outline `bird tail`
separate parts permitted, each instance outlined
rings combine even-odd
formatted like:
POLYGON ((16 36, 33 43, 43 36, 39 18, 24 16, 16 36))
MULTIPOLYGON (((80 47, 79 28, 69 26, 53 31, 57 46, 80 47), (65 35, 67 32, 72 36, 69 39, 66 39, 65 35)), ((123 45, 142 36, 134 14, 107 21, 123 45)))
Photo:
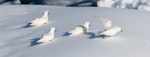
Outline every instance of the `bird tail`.
POLYGON ((38 40, 37 43, 42 43, 42 41, 40 40, 38 40))

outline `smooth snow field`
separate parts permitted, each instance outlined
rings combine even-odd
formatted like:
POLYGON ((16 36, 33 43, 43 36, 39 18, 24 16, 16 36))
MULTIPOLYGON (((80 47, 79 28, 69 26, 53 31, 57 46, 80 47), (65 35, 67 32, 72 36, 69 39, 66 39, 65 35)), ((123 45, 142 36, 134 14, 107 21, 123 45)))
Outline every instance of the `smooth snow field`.
POLYGON ((149 52, 150 54, 150 25, 149 27, 150 21, 150 12, 128 9, 111 8, 91 7, 61 7, 49 6, 23 5, 19 6, 11 5, 2 5, 4 6, 0 6, 0 57, 150 57, 149 52), (103 24, 99 17, 95 17, 98 16, 103 16, 111 20, 113 25, 117 25, 121 27, 122 28, 122 32, 120 32, 116 35, 112 37, 108 37, 104 38, 100 37, 94 37, 94 34, 97 34, 99 31, 104 29, 104 28, 103 24), (65 33, 84 23, 84 22, 89 21, 91 25, 87 33, 74 36, 63 36, 65 33), (46 10, 50 11, 49 12, 49 23, 41 26, 35 27, 30 27, 28 26, 29 22, 35 19, 36 18, 41 17, 46 10), (42 36, 43 34, 48 33, 51 27, 56 27, 55 37, 53 41, 50 41, 46 43, 42 43, 40 44, 36 43, 42 36))

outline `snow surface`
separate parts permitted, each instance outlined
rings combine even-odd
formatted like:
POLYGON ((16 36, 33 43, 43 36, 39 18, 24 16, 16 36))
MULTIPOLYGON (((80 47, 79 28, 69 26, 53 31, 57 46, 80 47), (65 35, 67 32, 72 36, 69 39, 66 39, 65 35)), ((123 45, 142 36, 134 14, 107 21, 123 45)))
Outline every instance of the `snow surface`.
POLYGON ((150 4, 149 6, 150 2, 149 0, 99 0, 97 3, 98 8, 99 7, 103 7, 116 8, 122 8, 131 9, 135 9, 147 11, 150 11, 150 4))
POLYGON ((0 8, 0 57, 150 57, 149 52, 150 54, 150 38, 149 33, 150 35, 149 28, 150 30, 149 23, 150 13, 145 11, 133 10, 124 9, 108 8, 87 7, 64 7, 44 6, 34 6, 36 5, 31 6, 27 5, 15 6, 14 5, 10 6, 5 5, 1 5, 0 8), (104 16, 110 19, 111 20, 113 24, 117 24, 122 27, 123 32, 117 34, 116 36, 112 37, 108 37, 104 39, 100 37, 94 38, 93 36, 95 32, 96 34, 99 30, 103 30, 103 25, 99 18, 93 16, 104 16), (89 21, 91 24, 91 26, 88 33, 72 37, 62 36, 65 32, 67 32, 85 21, 89 21), (28 23, 28 21, 30 21, 42 15, 42 14, 46 9, 50 12, 49 16, 49 20, 51 20, 51 23, 44 25, 40 27, 25 27, 28 23), (57 30, 54 41, 47 43, 41 44, 37 44, 36 41, 44 34, 48 32, 51 27, 52 27, 55 26, 57 30))

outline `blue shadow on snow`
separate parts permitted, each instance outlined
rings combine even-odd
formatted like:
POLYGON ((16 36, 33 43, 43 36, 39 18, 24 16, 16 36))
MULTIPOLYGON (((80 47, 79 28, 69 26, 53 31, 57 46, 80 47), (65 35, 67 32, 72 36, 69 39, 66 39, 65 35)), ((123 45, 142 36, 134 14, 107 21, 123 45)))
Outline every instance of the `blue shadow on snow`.
POLYGON ((31 26, 31 23, 26 24, 28 25, 23 26, 23 28, 27 28, 32 27, 34 26, 31 26))
POLYGON ((89 35, 88 39, 89 38, 90 39, 101 38, 106 38, 101 36, 96 36, 95 33, 91 32, 87 32, 83 34, 89 35))
POLYGON ((36 39, 32 39, 31 38, 32 42, 30 42, 30 46, 34 46, 39 44, 41 43, 36 42, 41 38, 34 38, 36 39))
POLYGON ((71 33, 66 32, 61 36, 67 36, 71 35, 71 33))

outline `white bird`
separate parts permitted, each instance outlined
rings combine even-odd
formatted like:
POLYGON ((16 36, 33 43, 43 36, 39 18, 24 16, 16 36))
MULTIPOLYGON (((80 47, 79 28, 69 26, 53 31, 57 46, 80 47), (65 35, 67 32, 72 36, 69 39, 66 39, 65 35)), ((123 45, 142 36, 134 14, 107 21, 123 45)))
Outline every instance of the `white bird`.
POLYGON ((54 38, 54 34, 56 30, 55 26, 54 28, 53 26, 48 33, 43 35, 41 39, 36 42, 38 43, 42 43, 52 41, 54 38))
POLYGON ((104 17, 101 19, 103 22, 103 24, 105 29, 110 29, 108 28, 112 27, 111 21, 104 17))
POLYGON ((48 21, 48 16, 49 12, 47 11, 45 11, 43 16, 39 18, 34 19, 36 20, 30 21, 30 26, 40 26, 44 24, 46 24, 50 21, 48 21))
POLYGON ((73 30, 69 31, 68 33, 70 36, 82 34, 88 31, 90 24, 90 22, 85 22, 84 24, 77 27, 73 30))
POLYGON ((115 35, 119 32, 123 32, 122 31, 121 27, 117 26, 113 26, 109 29, 107 29, 103 31, 99 32, 99 36, 102 36, 103 38, 106 37, 110 37, 115 35))
POLYGON ((106 37, 110 37, 115 35, 119 32, 122 32, 122 28, 118 26, 114 25, 113 27, 110 20, 106 18, 103 18, 102 20, 104 24, 104 29, 105 27, 104 31, 102 31, 98 32, 98 36, 102 36, 103 38, 106 37))

